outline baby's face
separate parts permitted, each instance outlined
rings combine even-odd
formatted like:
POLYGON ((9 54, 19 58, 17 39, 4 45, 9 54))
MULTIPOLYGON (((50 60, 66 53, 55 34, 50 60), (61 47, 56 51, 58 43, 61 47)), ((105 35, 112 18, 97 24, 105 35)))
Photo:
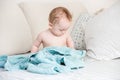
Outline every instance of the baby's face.
POLYGON ((62 17, 64 18, 61 18, 59 22, 53 25, 52 30, 55 35, 60 36, 66 33, 69 28, 71 24, 71 20, 70 22, 66 17, 62 17))

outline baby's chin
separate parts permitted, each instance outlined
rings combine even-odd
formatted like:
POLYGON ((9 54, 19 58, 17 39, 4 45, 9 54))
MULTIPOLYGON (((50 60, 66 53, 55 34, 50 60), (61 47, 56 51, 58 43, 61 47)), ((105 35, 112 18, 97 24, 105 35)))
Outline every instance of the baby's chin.
POLYGON ((57 36, 61 36, 65 34, 63 33, 57 33, 53 35, 57 36))
POLYGON ((65 34, 65 33, 53 31, 54 32, 51 31, 52 34, 56 36, 61 36, 65 34))

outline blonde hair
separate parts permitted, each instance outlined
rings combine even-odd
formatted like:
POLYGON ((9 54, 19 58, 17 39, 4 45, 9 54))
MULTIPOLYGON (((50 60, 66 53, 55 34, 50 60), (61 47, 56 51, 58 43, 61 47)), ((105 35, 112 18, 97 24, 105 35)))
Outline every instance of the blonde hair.
POLYGON ((72 16, 70 12, 68 11, 69 10, 64 7, 57 7, 55 8, 50 12, 49 17, 49 22, 54 24, 56 21, 57 17, 60 17, 60 15, 66 15, 66 16, 70 22, 72 20, 72 16), (62 13, 62 14, 59 13, 63 12, 62 13))

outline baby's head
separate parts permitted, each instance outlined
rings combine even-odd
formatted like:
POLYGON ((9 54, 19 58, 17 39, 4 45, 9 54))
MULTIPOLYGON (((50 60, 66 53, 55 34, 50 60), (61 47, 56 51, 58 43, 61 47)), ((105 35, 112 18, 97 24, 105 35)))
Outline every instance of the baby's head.
POLYGON ((63 32, 64 33, 67 31, 71 24, 72 19, 72 15, 71 14, 66 8, 62 7, 57 7, 55 8, 50 12, 49 17, 49 24, 53 32, 58 32, 54 34, 59 35, 61 34, 61 36, 63 32))

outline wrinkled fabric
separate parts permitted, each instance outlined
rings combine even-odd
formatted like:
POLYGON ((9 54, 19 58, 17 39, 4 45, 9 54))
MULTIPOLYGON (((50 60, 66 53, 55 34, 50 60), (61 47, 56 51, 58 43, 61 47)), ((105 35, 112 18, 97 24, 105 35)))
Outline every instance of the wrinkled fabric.
POLYGON ((30 72, 42 74, 54 74, 67 72, 84 67, 84 63, 83 59, 86 53, 86 51, 84 50, 77 50, 66 47, 47 47, 35 53, 24 54, 9 56, 4 56, 6 55, 0 56, 0 67, 5 69, 6 70, 10 71, 17 70, 26 70, 30 72))

